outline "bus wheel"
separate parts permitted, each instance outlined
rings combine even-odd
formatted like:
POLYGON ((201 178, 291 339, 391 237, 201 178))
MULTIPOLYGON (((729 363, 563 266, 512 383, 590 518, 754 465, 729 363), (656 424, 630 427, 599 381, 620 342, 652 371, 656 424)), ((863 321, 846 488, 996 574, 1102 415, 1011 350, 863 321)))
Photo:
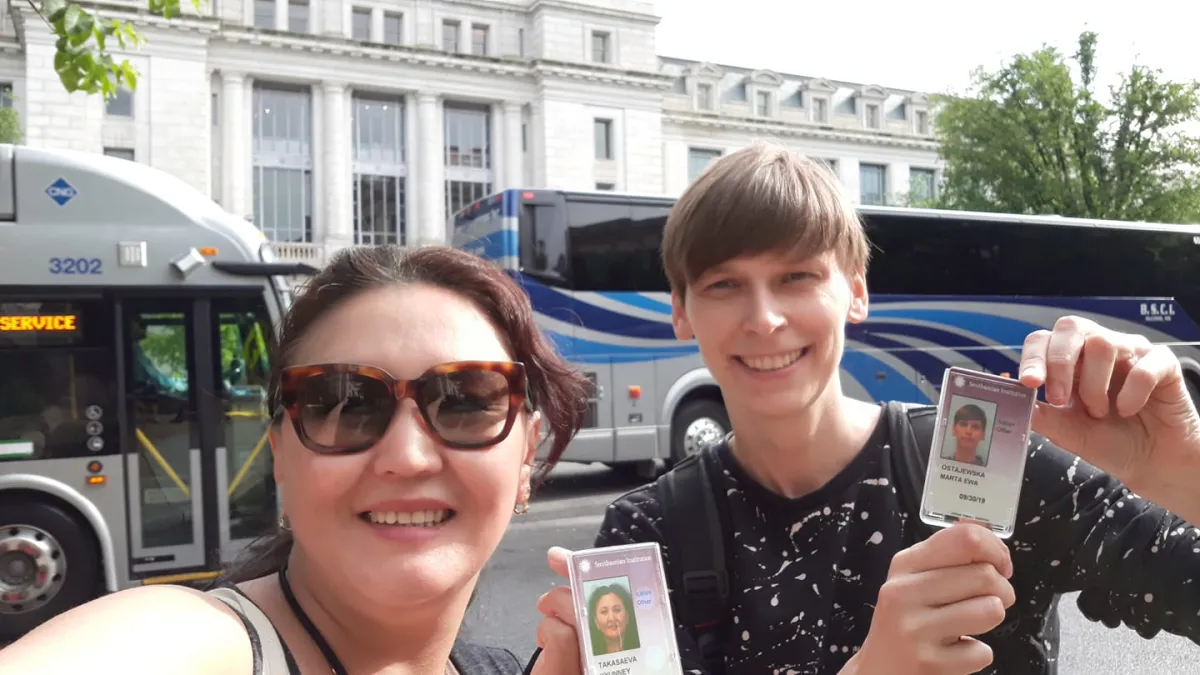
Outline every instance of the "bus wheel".
POLYGON ((671 430, 672 438, 672 460, 676 462, 697 453, 706 446, 721 442, 731 429, 727 412, 720 403, 707 399, 697 399, 684 404, 676 414, 671 430))
POLYGON ((93 598, 100 579, 100 559, 92 541, 93 535, 67 512, 53 504, 35 501, 0 503, 0 642, 12 641, 53 617, 93 598))
POLYGON ((1185 373, 1184 378, 1186 389, 1194 405, 1198 409, 1200 409, 1200 385, 1197 384, 1197 379, 1195 376, 1185 373))

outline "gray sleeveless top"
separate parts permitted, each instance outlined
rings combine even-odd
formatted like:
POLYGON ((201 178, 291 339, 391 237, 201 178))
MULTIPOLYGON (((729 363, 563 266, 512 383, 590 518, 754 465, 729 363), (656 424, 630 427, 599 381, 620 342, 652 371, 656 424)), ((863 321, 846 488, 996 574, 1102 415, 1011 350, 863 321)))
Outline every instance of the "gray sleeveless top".
MULTIPOLYGON (((234 586, 227 585, 210 589, 206 592, 229 606, 241 620, 246 628, 252 647, 254 664, 253 675, 302 675, 290 651, 267 616, 247 597, 234 586)), ((523 667, 517 657, 509 650, 482 646, 460 641, 455 644, 450 656, 451 662, 460 675, 522 675, 523 667)))

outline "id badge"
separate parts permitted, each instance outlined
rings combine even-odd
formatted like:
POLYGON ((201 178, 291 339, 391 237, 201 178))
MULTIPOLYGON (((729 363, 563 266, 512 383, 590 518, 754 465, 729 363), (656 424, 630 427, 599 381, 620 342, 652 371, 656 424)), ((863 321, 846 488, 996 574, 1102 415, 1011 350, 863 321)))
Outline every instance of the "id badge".
POLYGON ((946 527, 963 520, 973 521, 988 527, 1004 540, 1013 535, 1027 456, 1027 449, 1037 392, 1010 378, 959 368, 948 368, 944 375, 920 514, 922 521, 933 526, 946 527))
POLYGON ((570 585, 573 593, 583 675, 682 675, 669 597, 659 544, 650 542, 576 551, 572 554, 569 561, 570 585))

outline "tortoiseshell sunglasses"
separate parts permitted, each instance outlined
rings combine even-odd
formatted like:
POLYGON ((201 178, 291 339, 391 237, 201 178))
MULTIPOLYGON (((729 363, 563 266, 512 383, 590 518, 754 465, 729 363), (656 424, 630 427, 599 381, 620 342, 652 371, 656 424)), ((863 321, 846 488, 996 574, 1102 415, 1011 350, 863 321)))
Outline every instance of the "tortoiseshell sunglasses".
POLYGON ((523 364, 518 362, 461 361, 436 365, 414 380, 398 380, 381 368, 350 364, 327 364, 295 366, 283 368, 280 386, 281 401, 301 442, 312 451, 325 454, 345 454, 365 451, 377 443, 386 432, 401 402, 408 397, 414 400, 427 429, 438 441, 451 448, 466 450, 484 449, 497 444, 508 436, 522 407, 529 407, 526 372, 523 364))

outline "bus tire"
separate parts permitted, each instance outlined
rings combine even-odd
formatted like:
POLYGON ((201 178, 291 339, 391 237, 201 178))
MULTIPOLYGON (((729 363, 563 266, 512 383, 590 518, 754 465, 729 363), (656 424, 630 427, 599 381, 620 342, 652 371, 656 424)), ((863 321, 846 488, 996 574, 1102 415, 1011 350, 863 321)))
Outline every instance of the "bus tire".
POLYGON ((1184 379, 1186 390, 1190 397, 1195 407, 1200 411, 1200 384, 1198 384, 1198 377, 1190 372, 1185 372, 1184 379))
MULTIPOLYGON (((0 541, 30 537, 36 541, 51 561, 66 561, 57 583, 49 579, 50 586, 40 602, 35 597, 30 608, 14 612, 20 605, 0 607, 0 643, 11 642, 50 619, 94 598, 101 581, 101 562, 92 532, 62 506, 44 501, 22 501, 0 501, 0 541)), ((0 582, 4 581, 7 570, 0 568, 0 582)))
POLYGON ((671 452, 672 462, 677 462, 698 451, 703 447, 720 441, 732 430, 727 411, 722 404, 710 399, 694 399, 683 404, 674 416, 671 431, 671 452))

